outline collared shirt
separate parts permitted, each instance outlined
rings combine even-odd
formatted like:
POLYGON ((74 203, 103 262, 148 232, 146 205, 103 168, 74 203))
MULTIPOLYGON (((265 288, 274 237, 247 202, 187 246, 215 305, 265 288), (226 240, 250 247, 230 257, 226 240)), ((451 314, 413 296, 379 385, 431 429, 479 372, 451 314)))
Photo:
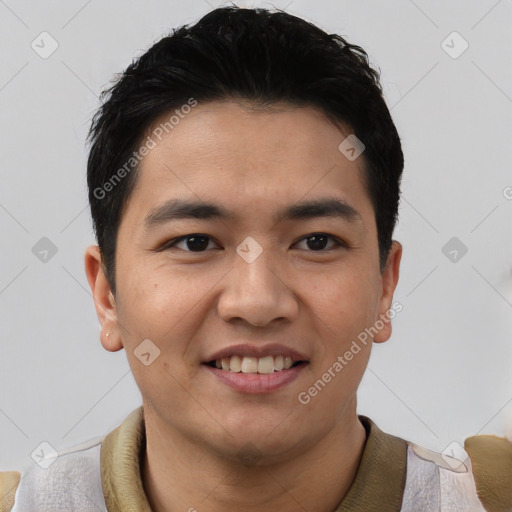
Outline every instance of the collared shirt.
MULTIPOLYGON (((46 468, 35 465, 23 472, 0 472, 0 512, 58 511, 151 512, 141 477, 141 470, 146 443, 143 407, 139 406, 125 419, 120 426, 104 437, 60 453, 53 463, 46 462, 46 468)), ((470 462, 468 467, 382 431, 366 416, 358 416, 367 433, 367 440, 355 478, 346 496, 334 512, 427 512, 436 511, 479 512, 487 510, 491 512, 512 510, 504 507, 501 496, 493 505, 492 499, 496 498, 488 478, 479 489, 475 485, 470 462), (477 496, 476 489, 490 501, 483 507, 477 496)), ((488 436, 476 436, 472 444, 479 445, 479 438, 488 436)), ((485 456, 478 459, 486 469, 485 456)), ((512 473, 502 479, 505 483, 512 473)))
MULTIPOLYGON (((406 479, 407 443, 401 439, 384 433, 368 418, 359 416, 367 432, 367 441, 356 477, 348 493, 335 512, 354 512, 363 511, 396 512, 400 510, 406 479)), ((139 413, 128 418, 123 426, 108 435, 101 452, 102 481, 104 485, 105 500, 109 512, 135 511, 150 512, 150 507, 143 489, 139 470, 144 452, 142 448, 145 444, 145 430, 143 426, 143 415, 139 413), (111 471, 119 467, 122 471, 111 471), (138 452, 138 457, 133 456, 138 452)))

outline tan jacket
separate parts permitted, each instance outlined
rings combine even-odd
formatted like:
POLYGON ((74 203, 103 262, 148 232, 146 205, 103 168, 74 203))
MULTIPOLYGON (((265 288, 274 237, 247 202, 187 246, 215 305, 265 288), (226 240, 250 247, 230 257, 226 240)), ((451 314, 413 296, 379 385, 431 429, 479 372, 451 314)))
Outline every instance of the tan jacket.
MULTIPOLYGON (((432 512, 436 511, 471 512, 476 511, 501 512, 512 511, 512 444, 506 440, 492 436, 478 436, 467 439, 465 447, 471 458, 470 466, 449 464, 440 455, 383 432, 368 418, 359 416, 367 431, 367 440, 360 465, 354 481, 346 496, 335 512, 432 512)), ((69 451, 61 455, 45 470, 35 464, 22 473, 16 471, 0 472, 0 512, 40 512, 60 510, 119 512, 151 512, 140 474, 140 464, 145 448, 145 429, 142 405, 130 414, 119 427, 88 447, 69 451)))

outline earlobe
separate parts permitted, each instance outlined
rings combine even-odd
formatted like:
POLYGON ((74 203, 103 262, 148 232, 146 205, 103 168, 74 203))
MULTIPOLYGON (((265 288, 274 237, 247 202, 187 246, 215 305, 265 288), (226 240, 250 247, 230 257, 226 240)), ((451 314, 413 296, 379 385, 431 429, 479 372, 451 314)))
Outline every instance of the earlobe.
POLYGON ((402 253, 402 245, 397 241, 393 241, 387 260, 386 266, 381 275, 382 283, 382 294, 379 303, 379 316, 376 320, 379 324, 383 326, 374 337, 374 342, 379 343, 385 342, 390 338, 392 330, 390 310, 391 310, 393 297, 399 278, 399 270, 402 253))
POLYGON ((103 346, 106 350, 114 352, 120 350, 123 346, 118 327, 116 304, 107 278, 104 269, 103 261, 100 249, 97 245, 91 245, 86 250, 84 258, 85 270, 93 298, 98 318, 101 325, 100 339, 103 346))

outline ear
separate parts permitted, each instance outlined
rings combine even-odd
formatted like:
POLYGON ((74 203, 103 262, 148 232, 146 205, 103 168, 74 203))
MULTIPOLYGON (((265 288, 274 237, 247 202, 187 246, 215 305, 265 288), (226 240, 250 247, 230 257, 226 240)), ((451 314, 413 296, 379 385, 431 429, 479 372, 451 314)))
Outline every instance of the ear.
POLYGON ((399 242, 393 241, 387 260, 385 268, 381 274, 382 286, 382 294, 380 298, 378 311, 379 315, 379 319, 383 319, 384 327, 378 331, 374 338, 374 342, 379 343, 385 342, 390 338, 392 330, 391 321, 388 312, 392 305, 393 295, 399 279, 399 270, 402 253, 402 247, 399 242))
POLYGON ((101 325, 100 339, 103 346, 106 350, 113 352, 120 350, 123 346, 118 325, 116 303, 106 276, 102 256, 98 245, 92 245, 86 249, 84 261, 87 278, 90 286, 96 309, 97 315, 101 325))

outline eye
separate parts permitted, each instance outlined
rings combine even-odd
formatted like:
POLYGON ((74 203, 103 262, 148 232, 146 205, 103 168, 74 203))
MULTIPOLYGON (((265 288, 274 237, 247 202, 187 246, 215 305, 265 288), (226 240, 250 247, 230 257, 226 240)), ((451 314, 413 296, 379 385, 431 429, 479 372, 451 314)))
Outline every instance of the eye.
POLYGON ((347 247, 345 243, 333 236, 325 233, 313 233, 308 235, 300 240, 299 243, 305 241, 308 247, 314 252, 328 252, 324 250, 330 238, 334 242, 334 246, 329 247, 328 250, 337 247, 347 247))
POLYGON ((178 246, 178 244, 184 243, 185 247, 184 249, 178 248, 187 252, 204 252, 207 248, 209 243, 212 239, 207 235, 196 233, 192 234, 188 234, 171 240, 165 244, 162 248, 162 250, 166 250, 174 248, 178 246))
MULTIPOLYGON (((168 241, 160 250, 170 250, 175 248, 189 252, 204 252, 208 249, 209 243, 213 241, 210 236, 199 233, 192 233, 168 241), (185 244, 180 248, 179 244, 185 244)), ((309 252, 326 252, 331 249, 338 247, 347 247, 347 245, 336 237, 325 233, 312 233, 301 239, 298 243, 306 242, 309 252), (330 239, 332 243, 331 246, 326 249, 330 239)))

